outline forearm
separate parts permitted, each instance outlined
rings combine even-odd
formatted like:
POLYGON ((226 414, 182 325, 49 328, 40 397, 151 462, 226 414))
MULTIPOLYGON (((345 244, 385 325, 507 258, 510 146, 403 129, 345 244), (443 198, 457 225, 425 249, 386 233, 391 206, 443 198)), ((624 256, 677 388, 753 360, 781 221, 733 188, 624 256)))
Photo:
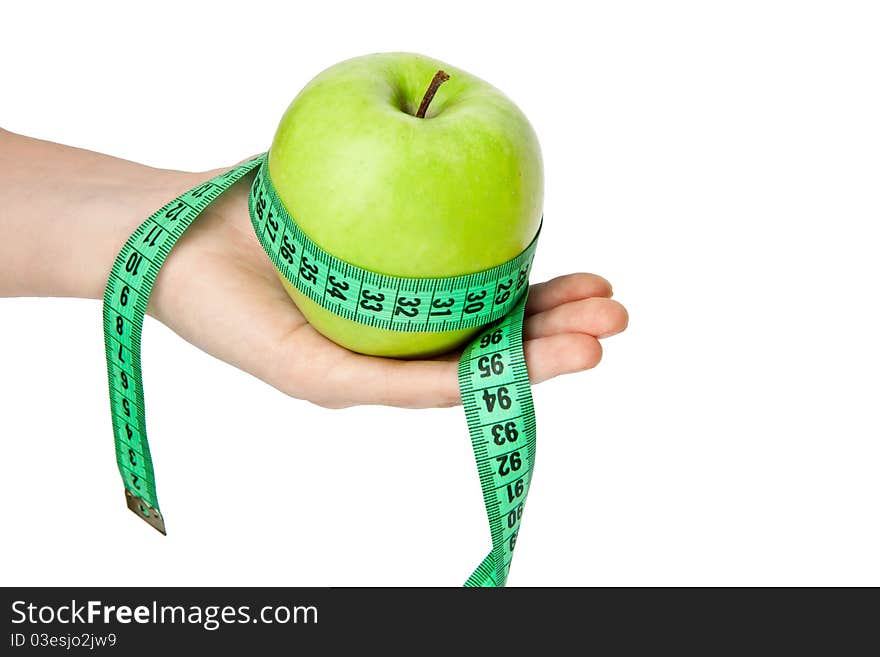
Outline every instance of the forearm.
POLYGON ((59 296, 101 298, 113 260, 127 237, 157 208, 196 184, 204 175, 157 169, 105 155, 22 136, 0 129, 0 296, 59 296))

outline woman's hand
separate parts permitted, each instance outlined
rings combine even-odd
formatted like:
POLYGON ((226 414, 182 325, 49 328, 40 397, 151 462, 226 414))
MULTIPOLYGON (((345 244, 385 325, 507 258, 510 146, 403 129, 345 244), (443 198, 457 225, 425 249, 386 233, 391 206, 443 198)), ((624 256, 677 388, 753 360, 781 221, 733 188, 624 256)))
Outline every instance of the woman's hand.
MULTIPOLYGON (((249 177, 226 192, 188 230, 171 253, 156 282, 149 312, 191 343, 209 353, 261 379, 292 396, 334 409, 366 403, 414 408, 451 406, 460 403, 456 363, 461 352, 426 360, 400 360, 359 355, 337 345, 312 328, 285 291, 253 231, 246 206, 249 177)), ((601 360, 602 350, 598 340, 624 330, 628 320, 625 308, 611 298, 611 286, 604 278, 580 272, 530 286, 524 326, 525 352, 531 380, 536 383, 559 375, 592 368, 601 360)))
MULTIPOLYGON (((356 355, 316 333, 287 295, 256 238, 246 209, 249 177, 226 192, 199 217, 173 249, 157 279, 147 311, 197 347, 261 379, 292 396, 333 408, 364 404, 382 404, 414 408, 460 404, 457 376, 458 353, 418 362, 356 355)), ((170 200, 221 172, 189 173, 153 168, 97 153, 0 131, 0 296, 70 296, 101 299, 112 263, 127 238, 150 214, 170 200)), ((596 366, 603 352, 597 339, 618 333, 627 326, 625 307, 610 299, 612 286, 605 280, 592 274, 572 274, 530 287, 524 330, 527 365, 533 383, 596 366)))

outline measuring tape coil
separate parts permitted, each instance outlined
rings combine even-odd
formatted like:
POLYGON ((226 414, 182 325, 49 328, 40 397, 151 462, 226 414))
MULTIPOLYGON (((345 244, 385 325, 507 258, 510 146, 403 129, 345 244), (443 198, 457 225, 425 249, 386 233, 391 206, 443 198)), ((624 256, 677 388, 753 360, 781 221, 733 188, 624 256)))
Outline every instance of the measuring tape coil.
POLYGON ((164 534, 165 526, 156 493, 155 477, 147 436, 140 347, 144 315, 158 273, 177 240, 210 203, 252 171, 257 171, 248 198, 250 216, 258 240, 272 263, 294 287, 325 309, 354 322, 390 330, 428 332, 483 327, 463 351, 458 368, 459 386, 490 527, 492 549, 467 580, 464 586, 502 586, 506 583, 534 467, 536 428, 530 385, 523 351, 522 328, 530 271, 539 235, 518 256, 496 267, 468 275, 434 279, 397 277, 372 272, 335 258, 310 240, 291 217, 274 188, 269 175, 267 154, 263 154, 190 190, 160 208, 133 232, 113 263, 104 296, 103 317, 112 422, 119 470, 123 480, 127 505, 137 515, 164 534))

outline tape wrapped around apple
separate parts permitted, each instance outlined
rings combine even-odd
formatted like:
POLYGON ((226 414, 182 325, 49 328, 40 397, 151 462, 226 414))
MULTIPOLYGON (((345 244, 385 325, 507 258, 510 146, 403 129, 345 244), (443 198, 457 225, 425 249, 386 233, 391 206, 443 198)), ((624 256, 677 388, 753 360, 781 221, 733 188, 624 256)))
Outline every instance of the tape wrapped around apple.
MULTIPOLYGON (((540 227, 543 199, 543 170, 539 142, 528 120, 512 101, 488 83, 461 70, 425 56, 406 53, 381 53, 346 60, 320 73, 293 100, 281 120, 269 152, 269 174, 283 204, 311 241, 338 258, 373 272, 404 277, 437 278, 470 274, 499 265, 518 255, 530 244, 540 227)), ((398 332, 362 325, 325 310, 296 289, 279 273, 288 294, 314 328, 339 345, 360 353, 401 358, 429 357, 458 348, 478 331, 480 327, 442 332, 398 332)))

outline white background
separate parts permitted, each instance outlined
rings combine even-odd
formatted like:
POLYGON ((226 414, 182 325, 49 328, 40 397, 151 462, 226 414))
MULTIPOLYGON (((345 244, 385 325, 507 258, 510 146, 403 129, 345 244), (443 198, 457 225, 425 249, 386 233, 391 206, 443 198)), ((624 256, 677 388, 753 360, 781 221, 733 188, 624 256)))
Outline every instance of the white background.
MULTIPOLYGON (((207 170, 266 149, 285 106, 314 74, 343 58, 386 49, 423 52, 473 72, 504 90, 530 117, 542 142, 546 171, 546 215, 533 281, 583 269, 607 276, 632 315, 627 333, 606 342, 606 358, 597 369, 536 387, 539 440, 537 467, 509 584, 513 585, 880 585, 878 377, 877 231, 880 169, 879 18, 867 2, 581 3, 376 2, 269 3, 252 0, 238 3, 11 3, 0 22, 0 124, 8 129, 170 168, 207 170)), ((488 551, 488 530, 461 408, 421 412, 367 407, 334 412, 293 400, 195 349, 151 319, 146 322, 144 353, 150 436, 169 533, 165 539, 126 510, 114 459, 98 302, 84 300, 0 299, 0 584, 459 585, 488 551), (225 493, 211 499, 199 492, 210 475, 227 481, 225 493)))

